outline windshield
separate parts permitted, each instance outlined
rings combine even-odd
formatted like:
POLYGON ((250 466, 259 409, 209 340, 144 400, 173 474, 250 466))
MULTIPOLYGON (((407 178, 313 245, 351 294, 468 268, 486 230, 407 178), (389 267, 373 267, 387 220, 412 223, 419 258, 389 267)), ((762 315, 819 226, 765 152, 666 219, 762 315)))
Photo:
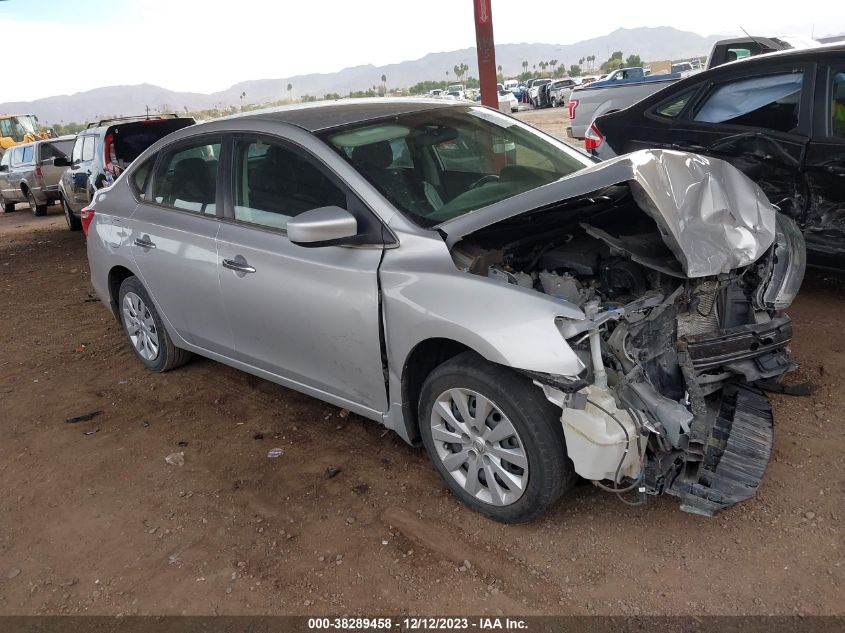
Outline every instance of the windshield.
POLYGON ((589 159, 552 138, 517 120, 487 108, 467 106, 428 110, 397 116, 378 122, 369 122, 323 132, 321 136, 402 212, 419 226, 430 227, 559 179, 592 164, 589 159))

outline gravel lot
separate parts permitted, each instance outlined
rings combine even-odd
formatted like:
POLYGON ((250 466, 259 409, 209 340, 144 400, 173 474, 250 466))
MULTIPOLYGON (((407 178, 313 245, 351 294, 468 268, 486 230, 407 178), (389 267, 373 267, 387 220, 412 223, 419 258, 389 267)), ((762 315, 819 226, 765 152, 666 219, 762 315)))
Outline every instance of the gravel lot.
MULTIPOLYGON (((422 450, 412 449, 377 425, 286 389, 201 358, 165 376, 146 372, 131 354, 115 321, 90 292, 83 236, 68 232, 58 207, 40 219, 21 209, 0 219, 0 614, 227 614, 424 613, 465 614, 843 614, 843 491, 845 487, 843 397, 845 280, 828 274, 811 273, 791 313, 797 324, 793 351, 803 367, 791 380, 815 382, 819 391, 807 398, 775 397, 776 453, 757 498, 711 520, 683 514, 672 497, 657 498, 644 507, 629 507, 589 485, 580 486, 548 515, 532 525, 508 527, 492 523, 464 508, 444 489, 422 450), (102 412, 89 421, 69 424, 66 419, 93 411, 102 412), (169 465, 164 457, 183 451, 185 465, 169 465), (284 449, 281 458, 267 459, 271 448, 284 449)), ((526 121, 563 136, 563 109, 520 113, 526 121)))

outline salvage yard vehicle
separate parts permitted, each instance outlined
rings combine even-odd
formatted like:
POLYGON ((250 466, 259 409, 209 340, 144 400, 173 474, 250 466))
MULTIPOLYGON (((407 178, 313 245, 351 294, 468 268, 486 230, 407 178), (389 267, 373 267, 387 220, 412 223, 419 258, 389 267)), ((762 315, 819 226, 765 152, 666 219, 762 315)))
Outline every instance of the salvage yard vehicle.
POLYGON ((795 220, 804 232, 810 264, 845 270, 845 93, 845 46, 839 45, 771 53, 724 65, 680 82, 623 111, 599 118, 589 132, 586 147, 601 159, 645 148, 657 148, 685 150, 726 160, 756 182, 779 210, 795 220))
POLYGON ((77 135, 70 159, 58 157, 54 162, 55 166, 65 168, 59 184, 59 194, 68 228, 74 232, 82 229, 80 212, 92 200, 94 192, 113 183, 115 178, 142 152, 159 139, 173 132, 195 123, 194 118, 171 115, 163 115, 125 117, 101 120, 90 124, 77 135))
POLYGON ((74 143, 74 136, 65 136, 56 139, 44 140, 18 145, 4 153, 0 161, 0 202, 5 212, 13 212, 17 202, 27 202, 34 215, 41 216, 46 214, 48 205, 60 199, 58 184, 64 169, 54 166, 54 158, 67 158, 74 143))
POLYGON ((766 37, 750 36, 726 39, 715 42, 707 59, 706 69, 711 69, 723 64, 753 56, 784 50, 813 48, 821 44, 813 39, 795 35, 789 36, 766 37))
POLYGON ((795 366, 787 349, 793 331, 787 309, 803 277, 803 241, 792 220, 777 213, 757 185, 725 162, 681 152, 649 150, 597 164, 564 143, 494 109, 434 100, 374 99, 285 107, 207 122, 176 132, 149 148, 82 212, 93 288, 118 320, 139 362, 152 371, 170 371, 198 353, 376 420, 412 444, 422 442, 437 471, 458 499, 494 520, 519 523, 538 517, 581 477, 616 495, 678 495, 684 510, 709 515, 754 495, 772 452, 772 407, 756 381, 776 381, 795 366))
POLYGON ((669 73, 646 75, 641 67, 616 69, 605 78, 575 87, 571 92, 568 103, 569 124, 565 129, 567 136, 583 140, 594 120, 601 115, 621 110, 678 81, 682 76, 677 73, 669 73))

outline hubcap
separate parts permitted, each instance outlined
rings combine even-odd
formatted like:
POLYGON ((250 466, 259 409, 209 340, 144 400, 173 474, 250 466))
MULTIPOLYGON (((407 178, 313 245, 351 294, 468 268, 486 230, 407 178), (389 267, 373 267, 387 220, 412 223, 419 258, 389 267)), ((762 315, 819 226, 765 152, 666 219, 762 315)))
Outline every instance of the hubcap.
POLYGON ((133 292, 128 292, 124 297, 122 309, 124 325, 128 336, 139 355, 146 360, 151 361, 155 360, 159 353, 159 339, 156 326, 152 315, 141 297, 133 292))
POLYGON ((28 202, 30 207, 33 212, 36 212, 37 208, 37 204, 35 199, 32 193, 30 192, 27 197, 28 198, 28 202))
POLYGON ((522 442, 514 426, 498 406, 486 397, 470 389, 454 388, 443 393, 436 399, 431 415, 430 423, 434 445, 439 459, 456 482, 467 492, 479 500, 492 505, 503 506, 513 504, 522 496, 527 485, 529 473, 527 456, 522 442))

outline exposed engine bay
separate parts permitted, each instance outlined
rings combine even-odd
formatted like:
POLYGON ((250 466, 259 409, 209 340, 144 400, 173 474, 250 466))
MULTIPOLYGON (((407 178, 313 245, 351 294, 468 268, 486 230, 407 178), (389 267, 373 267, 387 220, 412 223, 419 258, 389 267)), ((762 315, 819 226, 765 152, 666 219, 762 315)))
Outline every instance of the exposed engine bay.
POLYGON ((729 262, 737 251, 735 230, 720 246, 711 234, 690 235, 691 223, 679 218, 676 235, 634 182, 617 185, 491 225, 465 237, 451 249, 457 267, 496 282, 539 292, 582 310, 584 319, 558 318, 558 329, 585 366, 580 376, 532 376, 547 398, 561 407, 567 450, 578 474, 626 500, 629 492, 641 504, 648 496, 666 492, 682 497, 682 509, 707 516, 754 495, 772 450, 772 418, 769 400, 755 384, 779 380, 796 366, 788 354, 793 325, 782 311, 792 300, 804 275, 804 243, 794 222, 778 214, 767 243, 762 226, 753 245, 755 262, 707 275, 708 253, 729 262), (690 241, 698 239, 697 252, 687 258, 690 241))

